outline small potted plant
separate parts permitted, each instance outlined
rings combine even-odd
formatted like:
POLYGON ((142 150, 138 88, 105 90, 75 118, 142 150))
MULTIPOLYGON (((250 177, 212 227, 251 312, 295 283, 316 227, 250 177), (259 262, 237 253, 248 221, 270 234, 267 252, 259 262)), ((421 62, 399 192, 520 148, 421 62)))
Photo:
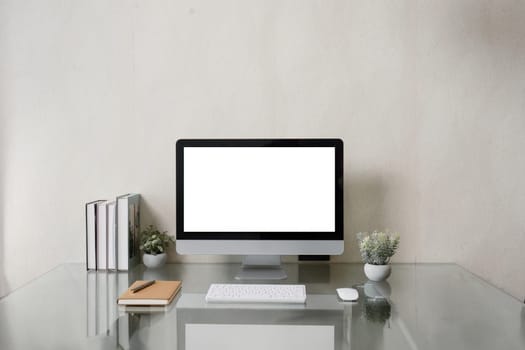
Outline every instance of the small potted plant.
POLYGON ((378 282, 387 279, 390 275, 391 271, 391 267, 389 264, 390 259, 397 250, 400 240, 398 233, 391 233, 375 231, 371 233, 366 232, 357 234, 359 244, 359 248, 363 262, 365 263, 364 270, 365 274, 369 280, 378 282))
POLYGON ((144 252, 143 259, 144 264, 149 268, 157 268, 162 266, 165 264, 167 257, 165 252, 170 243, 174 243, 174 237, 168 235, 167 231, 161 232, 153 225, 149 225, 141 234, 141 239, 140 250, 144 252))

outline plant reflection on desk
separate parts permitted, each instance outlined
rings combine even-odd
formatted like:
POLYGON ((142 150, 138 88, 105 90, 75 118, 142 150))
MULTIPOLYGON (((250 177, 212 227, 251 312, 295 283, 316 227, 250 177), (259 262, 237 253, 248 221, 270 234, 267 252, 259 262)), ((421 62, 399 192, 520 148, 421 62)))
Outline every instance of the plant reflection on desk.
POLYGON ((366 350, 384 349, 384 333, 385 323, 389 328, 392 309, 389 299, 391 292, 391 288, 387 281, 379 282, 374 282, 368 281, 364 284, 353 287, 359 290, 360 298, 358 303, 352 309, 351 342, 351 349, 368 349, 366 350))
POLYGON ((391 306, 389 302, 385 299, 379 299, 367 298, 364 302, 364 307, 363 314, 365 318, 369 321, 378 323, 385 324, 387 320, 389 320, 391 316, 391 306))
POLYGON ((389 301, 389 297, 391 293, 391 288, 388 282, 384 281, 380 282, 375 282, 369 281, 364 284, 364 299, 363 316, 369 321, 384 324, 391 318, 391 305, 389 301))

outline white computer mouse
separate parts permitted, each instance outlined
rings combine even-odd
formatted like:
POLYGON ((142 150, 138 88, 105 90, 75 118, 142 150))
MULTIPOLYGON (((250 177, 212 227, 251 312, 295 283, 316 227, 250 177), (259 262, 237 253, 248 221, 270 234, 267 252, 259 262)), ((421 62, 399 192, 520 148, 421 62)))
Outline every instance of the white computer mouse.
POLYGON ((357 290, 353 288, 340 288, 336 289, 338 295, 341 300, 346 301, 354 301, 358 299, 359 295, 357 290))

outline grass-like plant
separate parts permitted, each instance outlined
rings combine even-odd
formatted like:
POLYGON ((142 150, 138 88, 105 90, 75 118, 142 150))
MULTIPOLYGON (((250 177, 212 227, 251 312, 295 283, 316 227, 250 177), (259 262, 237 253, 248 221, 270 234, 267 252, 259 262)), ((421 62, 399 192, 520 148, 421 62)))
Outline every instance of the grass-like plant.
POLYGON ((365 232, 361 232, 356 235, 359 243, 359 248, 363 262, 373 265, 384 265, 388 264, 390 259, 395 253, 399 245, 400 239, 399 235, 396 233, 390 233, 375 231, 371 233, 365 232))
POLYGON ((153 225, 149 225, 145 230, 141 232, 141 239, 140 250, 147 254, 155 255, 164 253, 166 249, 170 244, 175 242, 174 237, 167 234, 167 231, 161 232, 153 225))

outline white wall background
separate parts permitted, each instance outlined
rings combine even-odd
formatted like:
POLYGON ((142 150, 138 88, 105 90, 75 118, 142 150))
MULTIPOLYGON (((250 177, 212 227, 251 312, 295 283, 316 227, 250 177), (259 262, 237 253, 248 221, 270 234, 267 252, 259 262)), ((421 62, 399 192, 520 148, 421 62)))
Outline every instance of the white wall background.
POLYGON ((353 234, 359 231, 386 228, 402 232, 402 244, 394 261, 415 262, 455 261, 522 300, 525 296, 525 118, 525 2, 519 1, 266 1, 86 1, 0 1, 0 295, 4 295, 60 263, 84 260, 84 202, 132 191, 143 194, 143 225, 152 222, 174 233, 174 141, 180 137, 342 137, 345 142, 345 201, 347 250, 334 261, 359 261, 353 234))

